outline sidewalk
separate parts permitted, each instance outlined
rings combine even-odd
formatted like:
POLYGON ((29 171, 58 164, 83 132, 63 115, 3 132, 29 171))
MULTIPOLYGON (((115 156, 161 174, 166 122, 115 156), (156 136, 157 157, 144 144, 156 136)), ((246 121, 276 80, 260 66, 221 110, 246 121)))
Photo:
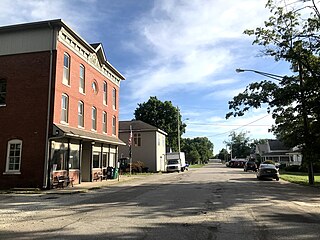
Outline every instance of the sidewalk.
POLYGON ((72 187, 73 186, 68 186, 64 188, 56 188, 48 190, 44 190, 31 188, 25 189, 27 188, 19 188, 7 190, 4 190, 0 191, 0 194, 72 194, 89 192, 90 190, 94 190, 99 189, 113 185, 118 184, 122 182, 131 181, 139 179, 145 178, 152 175, 138 175, 135 174, 131 175, 120 175, 119 178, 115 179, 110 179, 99 181, 87 182, 83 182, 80 184, 76 184, 72 187))

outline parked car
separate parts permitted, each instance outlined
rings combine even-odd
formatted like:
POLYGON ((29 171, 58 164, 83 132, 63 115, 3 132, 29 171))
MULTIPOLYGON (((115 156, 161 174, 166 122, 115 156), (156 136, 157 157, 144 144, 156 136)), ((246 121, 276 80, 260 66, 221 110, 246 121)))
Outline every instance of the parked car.
POLYGON ((236 168, 243 168, 246 161, 245 159, 233 159, 229 161, 227 166, 229 167, 236 168))
POLYGON ((244 171, 247 172, 249 170, 255 171, 256 173, 257 169, 257 165, 255 161, 249 160, 245 163, 244 167, 244 171))
POLYGON ((265 178, 269 178, 276 179, 278 182, 279 180, 279 173, 278 169, 274 164, 268 163, 261 163, 257 172, 257 179, 261 180, 261 179, 265 178))

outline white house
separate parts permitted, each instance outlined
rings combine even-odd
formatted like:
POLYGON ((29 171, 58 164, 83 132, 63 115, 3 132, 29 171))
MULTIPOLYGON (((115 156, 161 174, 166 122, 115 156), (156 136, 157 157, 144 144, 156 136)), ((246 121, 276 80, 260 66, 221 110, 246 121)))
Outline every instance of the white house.
POLYGON ((156 127, 139 120, 135 120, 131 121, 119 121, 119 138, 128 145, 124 146, 119 146, 119 158, 129 157, 129 143, 130 135, 132 136, 131 143, 132 162, 140 161, 144 163, 146 167, 148 167, 150 172, 154 172, 165 171, 165 165, 166 143, 166 137, 167 133, 160 129, 156 127))

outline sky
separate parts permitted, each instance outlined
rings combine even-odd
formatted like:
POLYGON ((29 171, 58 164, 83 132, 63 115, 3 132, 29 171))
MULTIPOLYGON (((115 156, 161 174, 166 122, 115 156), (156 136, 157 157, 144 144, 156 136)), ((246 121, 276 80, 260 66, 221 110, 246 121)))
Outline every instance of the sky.
POLYGON ((214 153, 217 154, 222 148, 226 148, 225 142, 230 140, 230 131, 243 132, 251 139, 274 139, 273 134, 268 131, 273 123, 272 117, 263 109, 250 110, 245 116, 226 119, 225 115, 229 112, 228 103, 234 96, 243 91, 250 82, 265 80, 262 76, 250 72, 236 73, 235 68, 252 69, 280 75, 288 74, 288 64, 281 62, 276 62, 272 59, 261 55, 261 47, 252 44, 253 38, 243 34, 244 30, 263 26, 263 22, 270 16, 269 10, 265 8, 266 0, 129 0, 0 0, 0 26, 54 19, 61 19, 89 43, 102 42, 108 61, 125 76, 126 80, 121 82, 120 95, 120 120, 130 120, 134 118, 134 112, 139 103, 147 102, 151 95, 162 101, 171 101, 174 106, 179 107, 183 122, 187 125, 183 138, 206 137, 214 144, 214 153))

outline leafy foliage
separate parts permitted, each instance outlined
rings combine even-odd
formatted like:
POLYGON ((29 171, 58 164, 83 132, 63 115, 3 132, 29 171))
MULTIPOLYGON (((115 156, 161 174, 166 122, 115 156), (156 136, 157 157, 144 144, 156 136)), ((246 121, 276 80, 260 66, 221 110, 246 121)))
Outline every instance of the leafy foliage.
POLYGON ((229 141, 225 141, 226 145, 230 147, 232 154, 233 158, 245 158, 249 156, 251 152, 250 141, 249 137, 247 137, 245 132, 242 132, 238 134, 234 131, 230 133, 229 137, 231 137, 231 140, 229 141))
POLYGON ((259 108, 263 105, 268 106, 268 112, 272 113, 275 123, 271 130, 275 133, 277 137, 289 146, 301 146, 304 158, 304 161, 310 162, 315 161, 320 153, 318 146, 320 142, 320 110, 319 106, 320 100, 320 61, 319 57, 320 49, 320 15, 316 4, 314 0, 306 1, 297 1, 289 5, 284 1, 277 1, 269 0, 266 6, 273 15, 264 23, 265 27, 259 27, 254 30, 245 30, 244 34, 256 36, 253 44, 264 46, 263 55, 274 57, 275 61, 284 60, 291 64, 292 76, 285 76, 277 83, 270 81, 266 81, 251 83, 244 92, 235 97, 229 103, 229 109, 233 110, 227 114, 225 118, 241 116, 251 108, 259 108))
POLYGON ((192 139, 188 138, 183 138, 181 144, 182 142, 181 149, 184 153, 185 151, 187 161, 188 161, 193 164, 198 163, 204 163, 208 161, 213 155, 213 146, 214 146, 211 142, 207 137, 197 137, 192 139))
POLYGON ((186 124, 181 123, 181 116, 179 112, 178 114, 178 109, 172 105, 171 101, 167 101, 161 102, 163 101, 158 100, 156 96, 153 97, 150 97, 148 101, 143 103, 139 104, 134 113, 136 120, 140 120, 147 123, 152 125, 164 131, 168 134, 167 137, 167 147, 171 147, 174 151, 178 151, 178 122, 179 120, 180 137, 185 131, 186 124))

